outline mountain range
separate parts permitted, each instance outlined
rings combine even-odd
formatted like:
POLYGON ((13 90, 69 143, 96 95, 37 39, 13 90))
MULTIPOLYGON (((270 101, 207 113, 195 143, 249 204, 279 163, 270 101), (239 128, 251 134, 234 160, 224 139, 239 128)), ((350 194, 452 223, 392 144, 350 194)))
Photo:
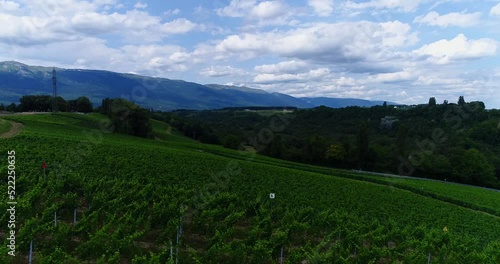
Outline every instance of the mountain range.
POLYGON ((31 66, 13 61, 0 62, 0 102, 6 104, 14 102, 19 102, 19 98, 25 95, 52 94, 52 70, 56 69, 58 95, 66 99, 72 99, 82 96, 86 96, 96 105, 100 105, 102 98, 124 98, 135 102, 143 107, 158 110, 191 109, 218 109, 226 107, 263 106, 289 106, 301 108, 310 108, 322 105, 335 108, 350 106, 358 106, 367 107, 383 104, 383 101, 373 101, 349 98, 337 98, 317 97, 299 98, 280 93, 270 93, 262 90, 244 87, 210 84, 206 85, 180 80, 175 80, 99 70, 68 69, 36 66, 31 66))

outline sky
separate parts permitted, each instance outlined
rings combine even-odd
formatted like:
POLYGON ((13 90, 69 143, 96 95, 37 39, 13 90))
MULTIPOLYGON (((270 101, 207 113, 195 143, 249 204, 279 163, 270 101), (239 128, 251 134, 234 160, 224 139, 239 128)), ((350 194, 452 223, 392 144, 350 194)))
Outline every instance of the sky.
POLYGON ((177 1, 157 0, 153 1, 103 0, 0 0, 0 61, 17 61, 31 65, 84 69, 96 69, 184 80, 204 84, 224 84, 250 87, 302 97, 360 98, 410 104, 426 103, 430 97, 435 97, 439 104, 445 100, 455 103, 462 94, 466 101, 484 101, 487 108, 500 108, 500 0, 436 0, 375 0, 353 1, 327 0, 261 1, 253 0, 177 1))

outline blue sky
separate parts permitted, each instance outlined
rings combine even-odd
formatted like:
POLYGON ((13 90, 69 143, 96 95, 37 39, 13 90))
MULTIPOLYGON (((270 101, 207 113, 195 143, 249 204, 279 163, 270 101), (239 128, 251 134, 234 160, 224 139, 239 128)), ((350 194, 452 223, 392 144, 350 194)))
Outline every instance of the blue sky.
POLYGON ((446 99, 454 103, 461 94, 468 101, 481 100, 489 108, 500 108, 500 26, 500 0, 475 1, 459 0, 375 0, 353 1, 325 0, 268 1, 248 0, 187 1, 53 0, 0 0, 0 61, 14 60, 33 65, 89 69, 99 69, 178 79, 206 84, 211 83, 241 85, 300 97, 304 96, 375 99, 411 104, 424 103, 433 96, 440 102, 446 99))

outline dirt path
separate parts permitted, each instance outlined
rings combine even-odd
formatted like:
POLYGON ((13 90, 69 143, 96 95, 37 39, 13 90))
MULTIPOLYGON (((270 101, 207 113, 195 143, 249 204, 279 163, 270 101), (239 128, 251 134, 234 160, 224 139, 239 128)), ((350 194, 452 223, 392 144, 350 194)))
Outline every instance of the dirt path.
POLYGON ((7 121, 10 122, 12 125, 11 129, 7 132, 4 133, 0 135, 0 138, 11 138, 15 136, 21 132, 23 125, 23 124, 15 122, 7 121))

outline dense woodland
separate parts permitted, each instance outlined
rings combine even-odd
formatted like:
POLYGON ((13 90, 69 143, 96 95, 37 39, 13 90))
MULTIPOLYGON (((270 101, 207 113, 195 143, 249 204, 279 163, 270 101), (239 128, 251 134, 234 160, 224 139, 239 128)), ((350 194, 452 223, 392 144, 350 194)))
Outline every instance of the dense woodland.
POLYGON ((168 113, 155 113, 152 117, 168 122, 188 136, 206 143, 221 144, 228 148, 241 149, 250 147, 262 154, 287 160, 346 169, 357 169, 437 179, 489 187, 500 188, 500 110, 487 110, 482 102, 466 102, 461 96, 458 102, 437 104, 435 98, 430 98, 429 104, 400 107, 383 105, 369 108, 351 107, 336 109, 325 107, 297 110, 292 113, 275 111, 273 116, 269 111, 237 110, 228 109, 217 111, 179 111, 168 113), (277 115, 285 115, 290 121, 283 131, 273 132, 264 140, 259 140, 259 133, 266 132, 277 115))
POLYGON ((88 113, 93 112, 93 107, 91 102, 88 98, 83 96, 73 100, 66 100, 60 96, 56 98, 55 105, 54 103, 53 96, 47 95, 26 95, 20 98, 20 104, 17 105, 13 103, 7 106, 0 104, 0 111, 21 112, 49 112, 53 111, 53 107, 56 106, 58 111, 67 112, 75 112, 88 113))

